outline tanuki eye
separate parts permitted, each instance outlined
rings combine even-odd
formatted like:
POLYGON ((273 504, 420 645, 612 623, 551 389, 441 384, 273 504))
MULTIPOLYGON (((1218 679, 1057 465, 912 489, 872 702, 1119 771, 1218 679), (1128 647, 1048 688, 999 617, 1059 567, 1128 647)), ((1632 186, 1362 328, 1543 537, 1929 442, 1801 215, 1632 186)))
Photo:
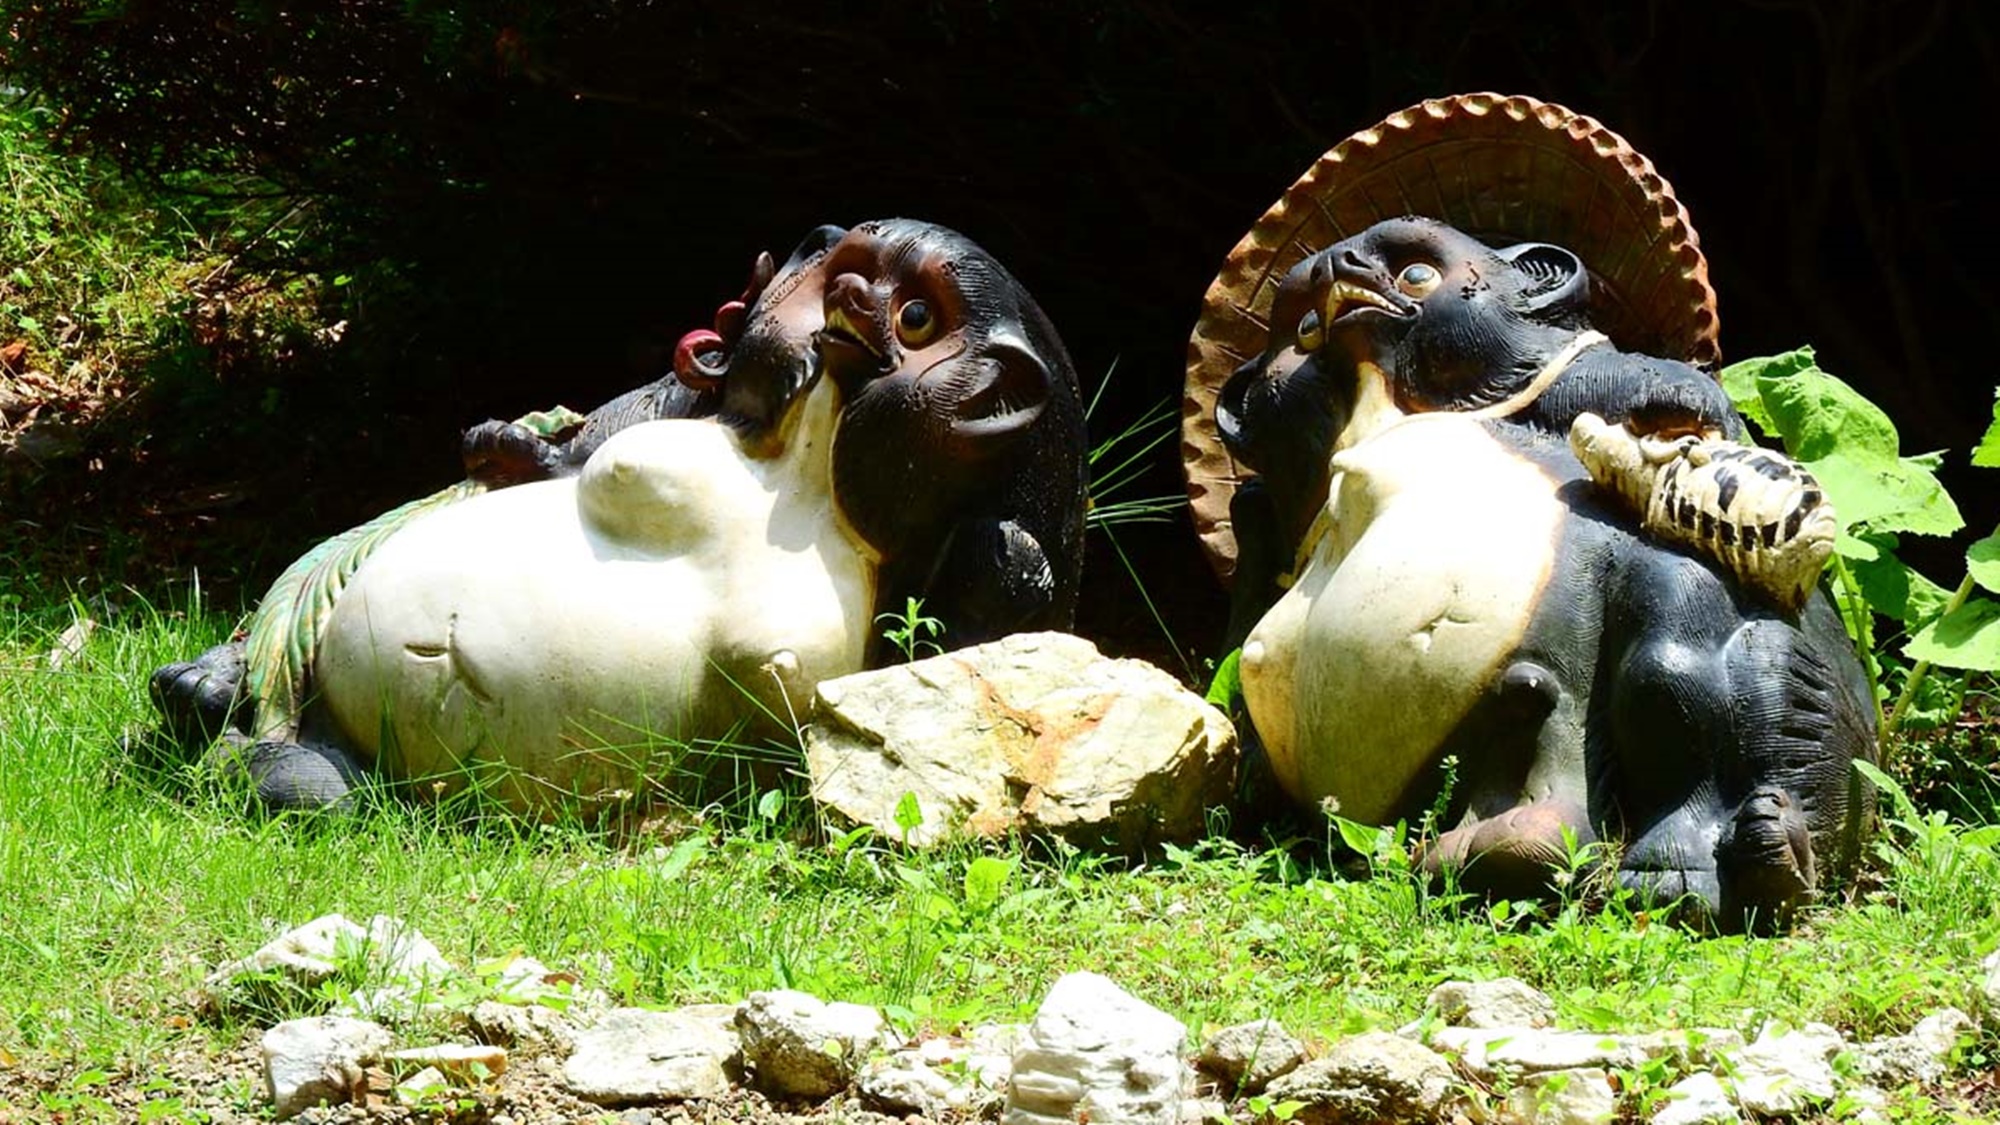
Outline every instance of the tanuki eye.
POLYGON ((1302 316, 1295 331, 1298 348, 1303 351, 1313 351, 1318 349, 1324 341, 1320 313, 1316 310, 1310 310, 1302 316))
POLYGON ((1412 262, 1403 269, 1396 279, 1397 288, 1406 295, 1413 297, 1423 297, 1435 290, 1441 282, 1443 276, 1434 266, 1424 262, 1412 262))
POLYGON ((913 299, 903 304, 898 312, 896 323, 898 337, 906 345, 913 346, 920 345, 929 340, 936 330, 936 320, 926 302, 920 299, 913 299))

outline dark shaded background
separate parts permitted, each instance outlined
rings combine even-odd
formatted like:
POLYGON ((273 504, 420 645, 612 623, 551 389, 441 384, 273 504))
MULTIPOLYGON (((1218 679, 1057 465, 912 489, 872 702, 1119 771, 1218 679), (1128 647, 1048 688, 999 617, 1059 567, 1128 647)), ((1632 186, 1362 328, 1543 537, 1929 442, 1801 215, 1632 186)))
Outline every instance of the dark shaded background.
MULTIPOLYGON (((1108 434, 1155 402, 1178 398, 1186 337, 1220 259, 1268 204, 1327 147, 1421 98, 1478 89, 1535 95, 1598 117, 1649 155, 1693 213, 1720 297, 1726 359, 1815 344, 1825 367, 1861 387, 1899 422, 1907 451, 1967 448, 1991 417, 1996 301, 1986 149, 1994 144, 1995 8, 1978 0, 1679 3, 1062 3, 495 2, 473 16, 421 0, 300 3, 10 1, 11 65, 69 112, 72 135, 142 171, 257 177, 304 205, 288 254, 348 283, 327 298, 349 322, 340 346, 316 365, 241 375, 184 363, 151 408, 150 470, 240 486, 249 497, 229 515, 264 534, 243 579, 251 593, 306 542, 454 477, 458 427, 560 402, 584 408, 661 372, 673 341, 736 292, 756 251, 783 252, 813 224, 909 214, 960 228, 996 254, 1039 297, 1092 385, 1116 368, 1095 427, 1108 434)), ((1120 534, 1183 652, 1210 652, 1223 604, 1184 523, 1120 534)), ((1159 633, 1103 539, 1096 541, 1082 631, 1163 659, 1159 633)), ((1992 491, 1958 457, 1946 480, 1982 531, 1998 516, 1992 491)), ((227 569, 212 545, 243 543, 219 531, 185 541, 175 563, 227 569)), ((1177 453, 1167 443, 1145 487, 1178 491, 1177 453)), ((1948 578, 1957 566, 1943 547, 1918 564, 1948 578)))

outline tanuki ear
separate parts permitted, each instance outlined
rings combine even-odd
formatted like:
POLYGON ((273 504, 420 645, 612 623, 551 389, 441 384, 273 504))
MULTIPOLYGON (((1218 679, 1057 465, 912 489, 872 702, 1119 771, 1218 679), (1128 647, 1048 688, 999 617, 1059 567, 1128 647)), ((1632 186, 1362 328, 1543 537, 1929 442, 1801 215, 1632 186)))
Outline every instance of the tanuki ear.
POLYGON ((1052 376, 1040 358, 1023 342, 999 336, 988 340, 976 357, 966 355, 953 362, 961 367, 950 376, 953 391, 946 398, 951 433, 973 453, 986 453, 1030 427, 1044 410, 1051 395, 1052 376))
POLYGON ((1525 276, 1521 311, 1539 319, 1555 319, 1585 311, 1590 297, 1588 274, 1575 254, 1559 246, 1540 243, 1523 243, 1496 251, 1497 256, 1525 276))
MULTIPOLYGON (((846 235, 847 229, 836 225, 828 224, 817 227, 807 234, 793 251, 782 267, 775 272, 782 274, 791 272, 799 268, 816 255, 823 253, 846 235)), ((758 269, 763 270, 760 262, 758 269)), ((768 284, 769 278, 764 283, 768 284)))

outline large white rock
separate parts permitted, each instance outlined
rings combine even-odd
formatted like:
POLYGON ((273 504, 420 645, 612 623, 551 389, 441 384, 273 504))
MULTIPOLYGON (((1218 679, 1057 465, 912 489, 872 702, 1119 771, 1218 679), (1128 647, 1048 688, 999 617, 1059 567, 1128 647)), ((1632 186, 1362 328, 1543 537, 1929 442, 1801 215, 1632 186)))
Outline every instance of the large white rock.
POLYGON ((1160 841, 1196 838, 1206 830, 1205 811, 1226 800, 1234 782, 1238 746, 1228 718, 1166 673, 1142 661, 1105 658, 1089 641, 1059 633, 1022 634, 908 664, 821 682, 804 735, 812 792, 818 802, 851 821, 901 839, 895 813, 904 794, 914 794, 922 819, 909 841, 922 846, 959 834, 994 836, 1022 829, 1060 834, 1081 845, 1138 848, 1160 841))
POLYGON ((1295 1101, 1302 1104, 1292 1119, 1300 1125, 1343 1125, 1367 1122, 1433 1121, 1439 1117, 1455 1078, 1451 1066, 1442 1055, 1405 1037, 1385 1032, 1371 1032, 1337 1041, 1323 1057, 1307 1063, 1270 1084, 1265 1093, 1273 1102, 1295 1101))
POLYGON ((280 973, 302 988, 310 988, 340 972, 346 958, 357 958, 365 965, 369 983, 377 986, 422 987, 439 981, 457 971, 421 933, 389 915, 375 915, 365 928, 336 913, 323 916, 282 934, 245 958, 222 965, 206 978, 201 990, 209 1003, 222 1003, 241 977, 280 973))
POLYGON ((1976 1030, 1973 1021, 1957 1008, 1946 1008, 1924 1019, 1908 1034, 1880 1039, 1861 1044, 1856 1049, 1856 1069, 1861 1076, 1884 1088, 1896 1088, 1912 1083, 1934 1083, 1943 1077, 1960 1037, 1976 1030))
POLYGON ((1307 1059, 1304 1046, 1281 1025, 1269 1018, 1223 1028, 1208 1039, 1198 1056, 1197 1065, 1219 1081, 1222 1094, 1257 1095, 1273 1080, 1295 1069, 1307 1059))
POLYGON ((1488 1028, 1445 1027, 1436 1030, 1429 1041, 1434 1048, 1458 1055, 1467 1072, 1483 1079, 1551 1071, 1634 1068, 1655 1057, 1671 1056, 1700 1063, 1712 1058, 1716 1052, 1741 1047, 1742 1035, 1726 1029, 1704 1029, 1698 1032, 1666 1031, 1632 1034, 1609 1034, 1585 1031, 1521 1028, 1488 1028))
POLYGON ((1767 1026, 1754 1042, 1731 1053, 1734 1091, 1741 1108, 1755 1114, 1772 1116, 1797 1113, 1811 1106, 1831 1100, 1840 1092, 1840 1082, 1830 1061, 1847 1046, 1839 1031, 1822 1024, 1810 1024, 1794 1031, 1767 1026))
POLYGON ((745 449, 732 428, 712 420, 660 420, 633 425, 605 441, 577 476, 497 490, 431 512, 398 531, 358 569, 330 613, 314 664, 314 685, 347 741, 389 777, 434 780, 444 792, 463 788, 476 770, 492 795, 519 812, 536 813, 580 802, 616 802, 712 764, 695 762, 684 745, 803 707, 815 682, 859 669, 872 631, 875 556, 843 523, 831 499, 830 450, 839 402, 831 380, 809 390, 780 453, 766 458, 745 449))
POLYGON ((914 1047, 902 1049, 868 1063, 857 1080, 857 1089, 866 1103, 878 1112, 900 1115, 913 1113, 932 1118, 951 1112, 982 1114, 1001 1102, 1012 1070, 1012 1054, 1024 1029, 1021 1025, 983 1025, 974 1029, 969 1037, 940 1036, 923 1040, 914 1047))
POLYGON ((735 1027, 741 1040, 744 1062, 759 1090, 779 1096, 823 1098, 847 1087, 870 1052, 886 1047, 889 1030, 878 1010, 847 1002, 828 1003, 796 989, 753 992, 735 1013, 735 1027))
POLYGON ((1545 1028, 1554 1025, 1555 1004, 1548 995, 1515 978, 1506 977, 1483 982, 1451 981, 1434 988, 1426 1002, 1447 1025, 1472 1028, 1545 1028))
POLYGON ((261 1047, 267 1091, 272 1101, 275 1116, 284 1120, 317 1103, 340 1104, 361 1100, 366 1091, 365 1064, 379 1058, 392 1041, 389 1031, 377 1024, 334 1015, 287 1021, 271 1028, 262 1036, 261 1047))
POLYGON ((715 1097, 729 1091, 741 1048, 735 1034, 712 1010, 665 1012, 632 1008, 613 1009, 591 1027, 574 1033, 574 1049, 563 1068, 563 1082, 572 1093, 589 1101, 610 1105, 715 1097))
POLYGON ((1191 1076, 1180 1055, 1187 1033, 1180 1021, 1130 995, 1099 973, 1079 972, 1060 977, 1045 998, 1015 1054, 1002 1125, 1068 1125, 1084 1119, 1095 1125, 1175 1125, 1191 1076))

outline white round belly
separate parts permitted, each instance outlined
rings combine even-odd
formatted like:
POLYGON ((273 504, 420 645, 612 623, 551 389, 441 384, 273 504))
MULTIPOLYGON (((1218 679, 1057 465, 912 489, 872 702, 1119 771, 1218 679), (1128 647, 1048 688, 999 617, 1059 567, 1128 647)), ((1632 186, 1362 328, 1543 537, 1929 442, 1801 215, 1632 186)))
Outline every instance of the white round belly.
POLYGON ((1295 799, 1311 805, 1333 797, 1343 817, 1384 824, 1398 815, 1404 794, 1518 647, 1547 578, 1557 526, 1564 513, 1551 477, 1504 449, 1476 419, 1447 414, 1412 415, 1337 456, 1327 510, 1309 538, 1310 555, 1294 584, 1245 639, 1241 668, 1245 700, 1279 781, 1295 799))
POLYGON ((840 527, 825 489, 825 444, 832 422, 830 402, 810 403, 787 452, 767 462, 746 457, 726 426, 702 420, 655 421, 624 430, 598 450, 579 478, 529 484, 482 495, 425 517, 392 537, 356 574, 333 610, 313 668, 317 695, 346 737, 390 776, 461 787, 471 766, 492 769, 496 795, 523 812, 648 790, 680 767, 685 744, 736 737, 754 746, 782 728, 819 680, 860 669, 874 598, 874 564, 840 527))

